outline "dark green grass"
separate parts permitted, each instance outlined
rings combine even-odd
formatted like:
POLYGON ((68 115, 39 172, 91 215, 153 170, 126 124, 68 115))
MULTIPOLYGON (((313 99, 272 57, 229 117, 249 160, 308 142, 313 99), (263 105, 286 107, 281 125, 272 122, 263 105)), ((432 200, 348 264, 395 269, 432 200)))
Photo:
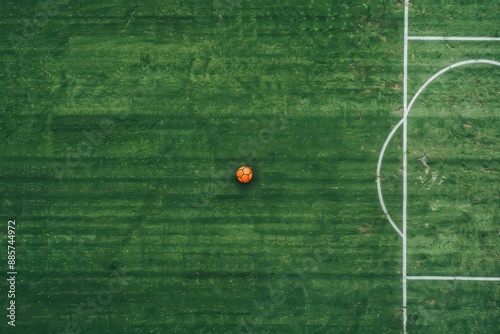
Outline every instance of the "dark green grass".
POLYGON ((411 281, 408 286, 409 298, 409 305, 408 312, 409 316, 408 329, 412 333, 427 333, 430 327, 436 332, 461 333, 493 333, 498 331, 498 295, 500 291, 498 284, 493 284, 481 282, 433 282, 411 281))
MULTIPOLYGON (((14 218, 18 221, 18 269, 17 328, 8 332, 51 333, 69 332, 102 333, 230 333, 246 332, 279 333, 400 333, 402 328, 400 267, 401 242, 383 216, 376 197, 375 170, 379 150, 391 127, 401 118, 402 94, 402 8, 394 1, 336 5, 323 1, 313 3, 257 1, 252 3, 175 1, 150 3, 121 1, 108 4, 93 2, 63 4, 33 35, 13 45, 8 33, 22 34, 22 17, 31 18, 38 5, 6 2, 0 22, 0 81, 2 110, 0 152, 1 219, 14 218), (237 184, 233 172, 243 163, 254 167, 255 179, 248 185, 237 184)), ((390 145, 384 164, 384 188, 389 210, 400 213, 401 199, 399 138, 390 145)), ((498 259, 483 268, 489 273, 498 268, 498 259)), ((476 298, 484 298, 489 290, 480 290, 476 298)), ((420 74, 425 77, 433 68, 427 68, 420 74)))
POLYGON ((411 1, 411 5, 409 13, 409 28, 410 36, 448 36, 489 37, 498 37, 500 32, 497 26, 489 24, 496 20, 499 14, 499 5, 498 1, 477 0, 424 0, 422 1, 411 1))

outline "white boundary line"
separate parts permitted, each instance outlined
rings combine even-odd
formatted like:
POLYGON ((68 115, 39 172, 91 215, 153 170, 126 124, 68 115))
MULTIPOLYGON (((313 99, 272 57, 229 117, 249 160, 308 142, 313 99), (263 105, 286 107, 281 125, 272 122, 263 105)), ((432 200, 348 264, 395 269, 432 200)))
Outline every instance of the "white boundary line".
POLYGON ((475 277, 453 276, 406 276, 407 280, 450 280, 471 281, 500 281, 500 277, 475 277))
POLYGON ((413 40, 434 41, 500 41, 500 37, 459 37, 433 36, 408 36, 408 40, 413 40))
POLYGON ((409 0, 405 0, 404 25, 404 62, 403 85, 403 108, 404 112, 403 117, 403 197, 402 220, 402 279, 403 301, 403 324, 404 334, 408 333, 407 332, 407 280, 406 276, 407 272, 407 238, 406 240, 407 232, 407 127, 408 105, 407 94, 408 72, 408 28, 409 6, 409 0))

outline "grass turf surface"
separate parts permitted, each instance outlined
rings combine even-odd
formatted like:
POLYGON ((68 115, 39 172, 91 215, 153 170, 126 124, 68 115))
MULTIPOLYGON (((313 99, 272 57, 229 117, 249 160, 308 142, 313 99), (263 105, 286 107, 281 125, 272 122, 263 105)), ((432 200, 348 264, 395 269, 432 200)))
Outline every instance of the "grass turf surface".
MULTIPOLYGON (((402 333, 401 292, 401 242, 381 212, 375 190, 375 168, 380 148, 392 126, 401 118, 402 95, 403 5, 395 1, 344 4, 258 1, 249 3, 222 1, 93 2, 4 2, 0 22, 2 111, 0 151, 1 177, 1 218, 17 220, 18 289, 16 330, 2 324, 7 332, 54 333, 66 332, 105 333, 402 333), (249 185, 236 184, 233 173, 241 164, 251 165, 256 175, 249 185), (34 14, 47 12, 23 37, 23 17, 33 22, 34 14)), ((498 238, 498 119, 498 70, 479 66, 449 73, 425 92, 410 115, 409 274, 498 275, 499 271, 498 238), (425 153, 431 171, 429 175, 418 160, 425 153)), ((498 327, 498 284, 479 282, 409 282, 409 329, 411 333, 494 332, 498 327), (449 319, 461 319, 460 326, 449 319)), ((499 48, 493 43, 411 43, 409 95, 434 73, 452 62, 479 57, 495 59, 499 48)), ((485 17, 479 25, 470 23, 472 35, 493 36, 496 3, 427 2, 411 6, 411 28, 417 33, 439 34, 455 12, 458 18, 485 17)), ((387 151, 382 171, 384 195, 391 215, 401 221, 401 129, 387 151)))

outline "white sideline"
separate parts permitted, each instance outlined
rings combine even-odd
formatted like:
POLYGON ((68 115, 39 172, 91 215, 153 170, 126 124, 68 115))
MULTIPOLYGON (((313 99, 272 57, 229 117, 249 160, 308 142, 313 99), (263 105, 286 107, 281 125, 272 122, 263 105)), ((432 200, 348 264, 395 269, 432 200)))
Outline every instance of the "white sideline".
POLYGON ((461 37, 433 36, 410 36, 409 35, 408 40, 413 40, 434 41, 500 41, 500 37, 461 37))
POLYGON ((407 276, 406 278, 409 280, 451 280, 470 281, 500 281, 500 277, 474 277, 454 276, 407 276))
POLYGON ((407 92, 408 70, 408 27, 409 5, 409 0, 405 0, 404 25, 404 65, 403 88, 403 108, 404 112, 403 117, 403 186, 402 231, 403 236, 402 239, 402 279, 403 301, 403 322, 404 334, 407 334, 407 281, 406 277, 407 271, 407 238, 406 240, 407 232, 407 129, 408 105, 407 92))

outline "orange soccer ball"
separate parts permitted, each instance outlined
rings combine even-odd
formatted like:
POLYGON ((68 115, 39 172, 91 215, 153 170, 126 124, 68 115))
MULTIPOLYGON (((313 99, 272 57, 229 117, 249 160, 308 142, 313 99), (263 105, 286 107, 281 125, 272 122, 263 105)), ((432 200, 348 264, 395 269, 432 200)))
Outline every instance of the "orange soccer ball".
POLYGON ((242 166, 237 170, 236 175, 237 179, 242 183, 248 183, 252 178, 253 177, 253 173, 251 168, 247 166, 242 166))

